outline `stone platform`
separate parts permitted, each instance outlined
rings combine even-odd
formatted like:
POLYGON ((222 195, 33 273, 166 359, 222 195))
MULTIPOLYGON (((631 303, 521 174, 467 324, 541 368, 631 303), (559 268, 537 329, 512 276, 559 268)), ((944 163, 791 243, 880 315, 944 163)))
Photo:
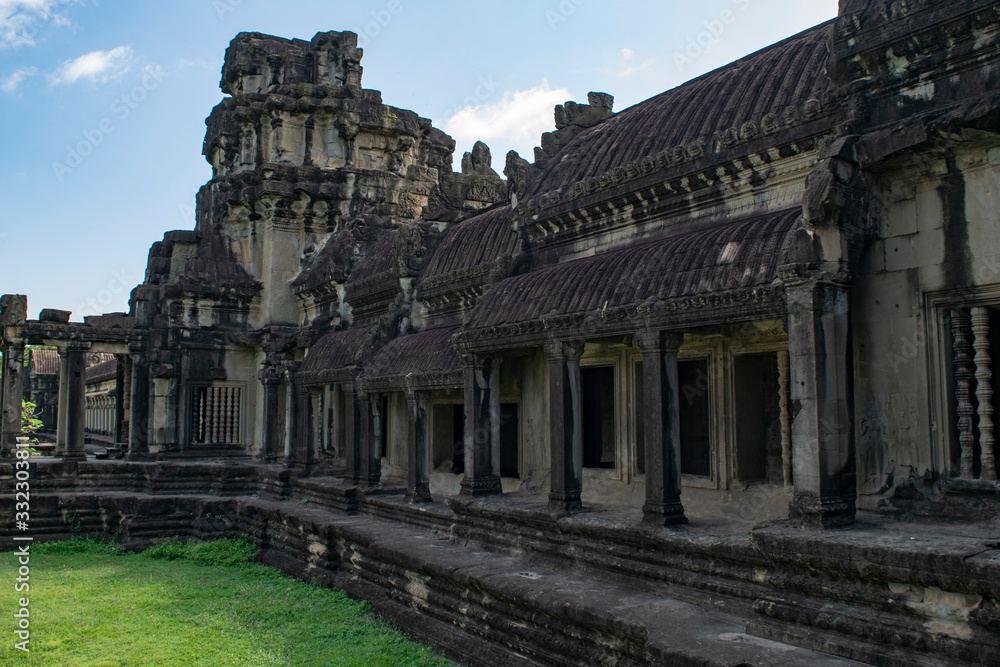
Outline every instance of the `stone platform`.
MULTIPOLYGON (((132 549, 174 536, 207 539, 248 533, 261 549, 261 560, 302 578, 337 587, 371 603, 375 612, 462 662, 475 665, 665 664, 670 665, 1000 665, 1000 525, 902 521, 866 514, 852 528, 819 532, 775 522, 749 527, 699 516, 698 507, 690 507, 691 525, 680 529, 656 529, 640 525, 640 510, 595 506, 571 515, 552 514, 537 496, 472 500, 457 496, 426 504, 407 504, 401 487, 358 488, 330 475, 300 479, 291 469, 249 463, 156 463, 38 460, 31 473, 32 534, 40 541, 90 533, 116 537, 132 549)), ((11 488, 12 466, 0 463, 0 479, 11 488)), ((0 501, 12 517, 13 496, 5 493, 0 501)))

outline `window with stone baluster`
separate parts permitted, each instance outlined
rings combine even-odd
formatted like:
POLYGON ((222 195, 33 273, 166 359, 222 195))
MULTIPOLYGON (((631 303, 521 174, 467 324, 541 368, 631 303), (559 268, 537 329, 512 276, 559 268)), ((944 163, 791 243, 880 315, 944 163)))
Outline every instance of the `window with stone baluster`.
POLYGON ((939 425, 937 441, 940 445, 939 460, 943 459, 947 477, 972 482, 995 482, 1000 474, 997 462, 995 416, 1000 406, 1000 394, 997 390, 997 378, 1000 374, 1000 300, 989 300, 987 295, 975 295, 958 302, 937 304, 935 325, 939 328, 938 341, 937 383, 939 425))
POLYGON ((241 415, 242 411, 242 387, 234 385, 214 384, 210 386, 193 387, 192 392, 191 431, 191 443, 195 445, 233 445, 242 443, 241 415))

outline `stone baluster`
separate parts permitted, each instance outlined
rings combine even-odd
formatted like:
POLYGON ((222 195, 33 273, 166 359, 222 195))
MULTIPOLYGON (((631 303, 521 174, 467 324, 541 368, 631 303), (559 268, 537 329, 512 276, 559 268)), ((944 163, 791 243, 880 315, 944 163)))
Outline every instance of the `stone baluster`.
POLYGON ((985 307, 973 307, 971 311, 972 330, 974 335, 976 391, 979 421, 978 425, 981 453, 981 479, 996 480, 997 476, 994 448, 995 444, 993 413, 993 397, 991 359, 989 347, 989 309, 985 307))
POLYGON ((968 309, 955 309, 951 311, 952 319, 952 333, 954 341, 954 359, 955 393, 957 408, 960 451, 960 476, 965 479, 973 479, 974 449, 974 440, 972 418, 974 414, 974 408, 971 399, 971 384, 974 374, 971 352, 972 352, 970 314, 968 309))
POLYGON ((791 414, 789 408, 789 370, 790 364, 788 351, 779 351, 777 355, 778 363, 779 403, 779 414, 783 476, 784 485, 787 490, 793 486, 791 436, 791 414))

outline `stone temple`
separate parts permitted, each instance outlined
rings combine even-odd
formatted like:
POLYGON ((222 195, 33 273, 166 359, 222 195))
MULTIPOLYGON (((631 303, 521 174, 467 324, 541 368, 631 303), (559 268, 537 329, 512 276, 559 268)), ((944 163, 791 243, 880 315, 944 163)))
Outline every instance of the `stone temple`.
POLYGON ((251 534, 265 561, 371 601, 375 611, 468 664, 775 664, 1000 665, 1000 499, 995 428, 1000 349, 1000 4, 979 0, 840 0, 840 16, 625 110, 615 110, 609 93, 555 107, 555 125, 529 159, 512 152, 497 166, 481 142, 453 168, 454 141, 429 121, 362 87, 362 53, 352 32, 321 32, 308 41, 241 32, 225 51, 221 101, 209 115, 203 150, 214 176, 198 193, 196 229, 169 232, 151 248, 144 282, 132 291, 129 310, 70 323, 68 312, 46 309, 31 321, 25 295, 2 296, 4 505, 11 515, 26 345, 56 347, 48 408, 56 423, 56 452, 31 460, 32 533, 41 539, 72 535, 71 522, 139 546, 164 537, 251 534), (125 458, 88 460, 84 439, 101 432, 125 458))

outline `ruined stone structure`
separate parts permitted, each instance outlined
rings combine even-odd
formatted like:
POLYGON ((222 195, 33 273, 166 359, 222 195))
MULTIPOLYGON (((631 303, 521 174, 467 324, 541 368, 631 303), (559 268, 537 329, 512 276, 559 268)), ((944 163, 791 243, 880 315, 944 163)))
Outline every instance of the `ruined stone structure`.
MULTIPOLYGON (((839 17, 618 113, 607 93, 560 105, 531 162, 509 153, 500 179, 482 142, 452 171, 453 140, 415 113, 390 106, 361 85, 361 53, 353 33, 319 33, 309 42, 241 32, 227 49, 221 85, 226 97, 208 116, 204 152, 214 176, 198 193, 196 229, 169 232, 150 251, 145 281, 133 291, 129 312, 71 322, 57 310, 28 322, 24 296, 0 300, 4 353, 3 446, 12 447, 11 392, 19 392, 21 350, 30 342, 57 346, 61 361, 59 439, 66 464, 39 465, 40 484, 55 493, 94 486, 137 494, 135 502, 78 493, 72 502, 97 530, 124 525, 137 544, 182 526, 193 536, 251 531, 271 562, 375 601, 377 610, 466 660, 566 664, 613 658, 625 664, 708 659, 825 664, 810 648, 879 664, 994 664, 1000 643, 1000 530, 994 420, 1000 339, 1000 236, 993 202, 1000 187, 1000 7, 990 2, 842 0, 839 17), (132 463, 82 464, 83 358, 94 351, 117 355, 113 425, 132 463), (729 631, 681 636, 658 617, 756 634, 734 650, 729 631), (567 592, 596 577, 590 592, 535 597, 530 586, 556 582, 567 592), (448 528, 450 542, 428 544, 430 527, 448 528), (282 497, 310 500, 309 510, 271 502, 282 497), (734 538, 720 533, 772 519, 734 538)), ((50 534, 61 531, 54 499, 50 534)))
POLYGON ((30 350, 27 371, 25 378, 24 394, 36 407, 37 418, 42 421, 42 429, 54 431, 57 422, 59 356, 56 350, 39 348, 30 350))

